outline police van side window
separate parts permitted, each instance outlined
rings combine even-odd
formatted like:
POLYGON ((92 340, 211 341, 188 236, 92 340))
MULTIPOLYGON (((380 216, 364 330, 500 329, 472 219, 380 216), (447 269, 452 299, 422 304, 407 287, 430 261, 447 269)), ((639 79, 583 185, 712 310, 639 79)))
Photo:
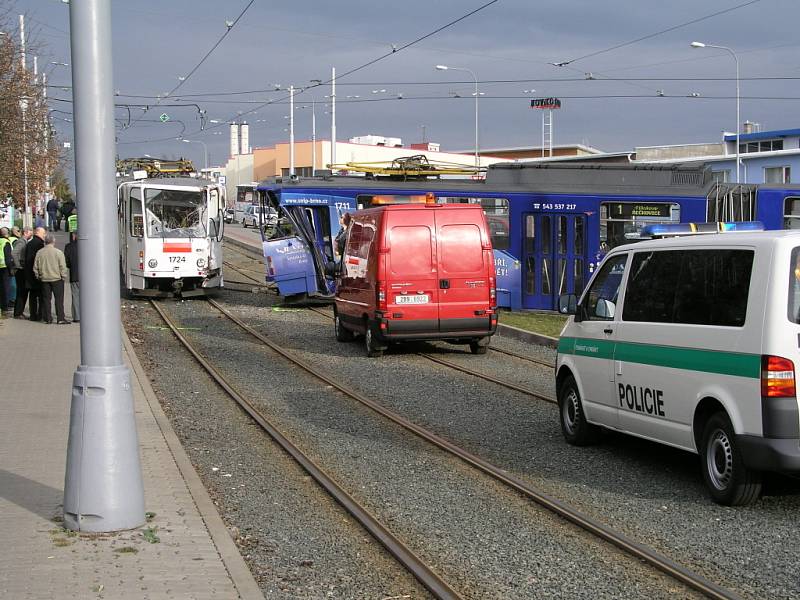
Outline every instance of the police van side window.
POLYGON ((631 321, 743 327, 745 320, 754 252, 749 250, 684 250, 635 253, 632 261, 622 320, 631 321))
POLYGON ((586 295, 584 305, 587 320, 612 320, 614 316, 620 287, 624 273, 627 254, 622 254, 610 258, 605 262, 586 295))
POLYGON ((791 322, 800 324, 800 248, 796 248, 792 250, 790 265, 791 271, 789 275, 788 317, 791 322))

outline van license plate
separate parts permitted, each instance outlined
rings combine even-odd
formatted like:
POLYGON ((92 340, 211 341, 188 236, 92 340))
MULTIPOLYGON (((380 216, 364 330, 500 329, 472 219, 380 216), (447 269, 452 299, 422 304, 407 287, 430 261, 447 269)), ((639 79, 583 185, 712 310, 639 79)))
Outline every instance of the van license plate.
POLYGON ((398 295, 396 298, 396 304, 422 304, 429 303, 429 295, 425 294, 418 294, 416 295, 398 295))

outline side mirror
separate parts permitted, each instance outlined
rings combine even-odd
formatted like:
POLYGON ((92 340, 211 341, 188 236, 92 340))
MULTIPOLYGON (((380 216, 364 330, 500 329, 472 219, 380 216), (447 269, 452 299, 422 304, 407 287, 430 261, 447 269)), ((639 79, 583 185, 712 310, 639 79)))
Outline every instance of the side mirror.
POLYGON ((605 299, 600 299, 597 303, 595 310, 595 315, 600 318, 609 319, 613 319, 615 312, 615 303, 605 299))
POLYGON ((558 309, 559 313, 564 314, 575 315, 577 312, 577 296, 574 294, 563 294, 559 296, 558 303, 558 309))

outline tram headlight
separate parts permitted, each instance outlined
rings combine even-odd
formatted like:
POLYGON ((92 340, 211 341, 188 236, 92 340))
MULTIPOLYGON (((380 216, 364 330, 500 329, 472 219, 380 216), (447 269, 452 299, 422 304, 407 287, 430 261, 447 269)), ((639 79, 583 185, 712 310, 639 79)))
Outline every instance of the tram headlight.
POLYGON ((206 262, 204 258, 199 258, 196 263, 198 268, 202 268, 205 266, 206 262))
POLYGON ((152 269, 156 268, 156 267, 158 263, 156 259, 152 258, 148 261, 148 266, 152 269))

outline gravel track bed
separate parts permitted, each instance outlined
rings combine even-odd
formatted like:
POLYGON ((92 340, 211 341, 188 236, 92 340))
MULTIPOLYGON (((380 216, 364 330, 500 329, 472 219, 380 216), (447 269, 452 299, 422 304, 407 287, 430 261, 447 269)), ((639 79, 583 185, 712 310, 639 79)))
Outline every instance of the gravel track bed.
MULTIPOLYGON (((254 299, 224 297, 244 320, 282 344, 390 408, 435 431, 549 493, 571 503, 588 514, 653 547, 706 577, 749 598, 796 598, 800 593, 800 578, 796 575, 800 554, 794 519, 800 505, 800 485, 796 480, 776 476, 769 479, 764 499, 751 508, 728 508, 715 505, 707 497, 695 455, 623 435, 607 434, 601 444, 591 448, 575 448, 563 443, 555 406, 431 363, 404 350, 393 350, 379 360, 365 358, 362 343, 337 344, 330 321, 309 311, 278 310, 254 299)), ((522 377, 549 378, 552 391, 552 371, 506 356, 508 367, 533 373, 522 377)), ((523 352, 525 344, 502 339, 502 345, 523 352)), ((480 365, 490 355, 464 357, 480 365)))
MULTIPOLYGON (((253 398, 284 433, 334 476, 346 489, 389 526, 452 585, 468 598, 570 597, 578 598, 659 597, 692 596, 683 586, 594 539, 444 453, 306 374, 245 334, 205 302, 185 302, 167 307, 185 329, 184 333, 241 392, 253 398)), ((247 309, 252 299, 244 295, 242 309, 278 315, 276 321, 295 328, 309 316, 307 311, 247 309)), ((436 377, 407 381, 405 386, 437 385, 436 377)), ((308 321, 300 336, 313 329, 308 321)), ((225 301, 235 307, 237 299, 229 297, 225 301)))
POLYGON ((176 432, 267 598, 429 598, 427 591, 410 575, 342 509, 229 398, 178 343, 171 332, 162 330, 163 322, 146 303, 126 304, 126 327, 154 388, 176 432))

